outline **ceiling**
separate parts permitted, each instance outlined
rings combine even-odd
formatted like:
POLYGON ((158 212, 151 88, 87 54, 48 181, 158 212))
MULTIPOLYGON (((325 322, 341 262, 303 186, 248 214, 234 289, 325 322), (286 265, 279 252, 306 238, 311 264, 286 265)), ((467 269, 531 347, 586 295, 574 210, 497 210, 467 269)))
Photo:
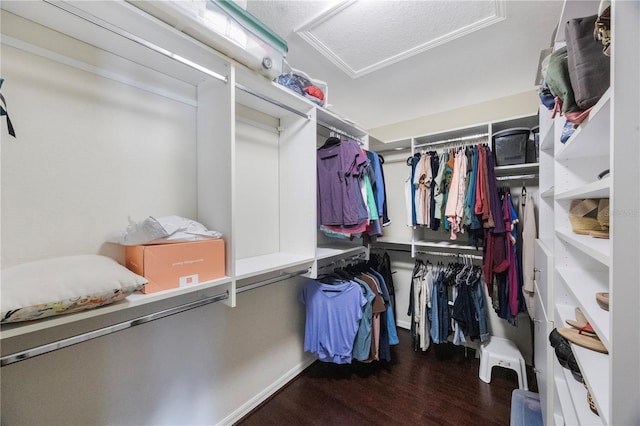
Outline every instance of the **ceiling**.
POLYGON ((370 129, 524 92, 534 88, 540 51, 548 47, 562 7, 562 1, 477 0, 469 1, 448 0, 430 1, 353 0, 349 1, 292 1, 248 0, 246 9, 288 42, 287 61, 290 66, 328 84, 328 99, 331 110, 366 129, 370 129))

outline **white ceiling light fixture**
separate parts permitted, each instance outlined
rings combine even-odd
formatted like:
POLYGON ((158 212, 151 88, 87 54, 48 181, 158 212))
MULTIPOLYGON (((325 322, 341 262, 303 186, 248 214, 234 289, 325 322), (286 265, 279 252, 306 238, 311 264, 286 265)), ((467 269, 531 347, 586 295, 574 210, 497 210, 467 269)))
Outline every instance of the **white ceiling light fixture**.
POLYGON ((352 78, 357 78, 501 21, 506 18, 506 0, 445 1, 441 0, 415 1, 347 0, 334 5, 294 30, 301 37, 352 78))

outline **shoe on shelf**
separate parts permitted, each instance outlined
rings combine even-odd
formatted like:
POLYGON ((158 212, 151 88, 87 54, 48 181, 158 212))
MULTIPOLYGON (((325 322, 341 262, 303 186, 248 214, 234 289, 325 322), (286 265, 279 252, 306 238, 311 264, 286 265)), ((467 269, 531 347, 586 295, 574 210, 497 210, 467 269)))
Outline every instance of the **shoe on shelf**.
POLYGON ((574 233, 582 235, 589 235, 591 231, 601 231, 601 226, 597 219, 598 208, 599 204, 598 200, 594 199, 576 199, 571 201, 569 211, 569 220, 574 233))
POLYGON ((568 319, 565 322, 572 327, 581 331, 583 334, 591 336, 596 336, 596 334, 592 327, 584 315, 579 307, 575 307, 575 320, 568 319))
POLYGON ((603 309, 607 311, 609 311, 609 293, 607 292, 599 292, 597 293, 596 294, 596 300, 599 306, 603 309))
POLYGON ((599 200, 596 218, 600 226, 601 230, 593 230, 588 233, 595 238, 609 239, 609 198, 604 198, 599 200))
POLYGON ((589 390, 587 390, 587 400, 590 410, 595 414, 599 416, 596 405, 593 399, 589 390))
POLYGON ((559 334, 564 337, 570 342, 582 347, 598 352, 607 354, 608 352, 606 348, 599 338, 595 335, 591 336, 573 328, 565 328, 561 327, 557 329, 559 334))
POLYGON ((583 379, 580 369, 574 356, 568 340, 563 337, 555 329, 550 333, 549 337, 552 347, 554 347, 556 356, 561 366, 570 370, 574 378, 578 381, 582 381, 583 379))

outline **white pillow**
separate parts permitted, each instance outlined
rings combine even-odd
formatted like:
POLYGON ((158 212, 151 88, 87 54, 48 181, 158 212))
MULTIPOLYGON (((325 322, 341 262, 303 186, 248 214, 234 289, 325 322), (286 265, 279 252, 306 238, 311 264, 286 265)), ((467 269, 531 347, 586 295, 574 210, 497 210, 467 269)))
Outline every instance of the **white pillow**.
POLYGON ((132 272, 112 259, 101 255, 77 255, 47 259, 25 263, 2 270, 0 302, 0 322, 13 322, 29 320, 90 309, 118 301, 139 289, 148 282, 145 278, 132 272))

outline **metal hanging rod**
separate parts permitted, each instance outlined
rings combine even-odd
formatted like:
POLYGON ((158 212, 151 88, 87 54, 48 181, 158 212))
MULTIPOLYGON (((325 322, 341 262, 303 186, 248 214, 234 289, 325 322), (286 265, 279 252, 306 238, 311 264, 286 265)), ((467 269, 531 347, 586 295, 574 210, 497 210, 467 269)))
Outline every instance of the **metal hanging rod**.
POLYGON ((80 343, 146 323, 162 318, 196 308, 230 298, 229 297, 228 291, 199 300, 156 312, 133 319, 78 335, 32 348, 12 354, 7 355, 0 358, 0 366, 8 365, 80 343))
POLYGON ((522 179, 523 180, 538 179, 539 175, 537 174, 526 174, 524 175, 503 176, 497 176, 496 179, 497 181, 516 180, 522 179))
POLYGON ((229 78, 172 52, 146 40, 107 22, 95 16, 61 2, 55 2, 48 0, 43 0, 48 4, 93 24, 108 31, 131 41, 156 52, 162 55, 223 82, 227 83, 229 78))
POLYGON ((311 117, 309 114, 297 110, 285 104, 280 102, 260 93, 254 91, 243 85, 239 83, 236 83, 236 88, 242 91, 265 101, 286 110, 304 118, 310 121, 311 117))
POLYGON ((464 258, 477 260, 481 260, 484 258, 480 255, 466 254, 447 252, 435 252, 419 251, 415 251, 415 254, 420 254, 434 256, 447 257, 451 256, 452 257, 464 258))
POLYGON ((479 139, 490 135, 487 133, 480 133, 480 134, 458 137, 460 138, 454 138, 438 141, 428 142, 421 144, 415 145, 414 148, 418 148, 430 146, 434 146, 458 142, 463 142, 468 140, 479 139))
MULTIPOLYGON (((482 256, 478 255, 463 253, 449 252, 431 251, 427 251, 417 250, 413 253, 417 254, 421 254, 437 256, 448 257, 446 256, 469 258, 476 260, 482 260, 483 258, 482 256)), ((408 248, 398 248, 376 247, 372 247, 372 249, 387 251, 392 251, 401 252, 412 253, 412 250, 408 248)))
POLYGON ((360 143, 361 144, 363 143, 362 138, 363 137, 357 137, 350 134, 344 131, 334 127, 330 125, 319 120, 317 120, 317 125, 319 125, 331 131, 348 137, 360 143))
POLYGON ((309 268, 281 275, 252 284, 237 288, 236 293, 237 294, 247 291, 279 282, 294 277, 309 273, 309 268))
POLYGON ((359 253, 355 255, 353 255, 348 258, 342 258, 338 260, 331 261, 330 263, 320 266, 318 266, 318 270, 328 268, 339 265, 344 265, 351 262, 358 260, 365 260, 366 258, 366 253, 362 252, 364 253, 359 253))

